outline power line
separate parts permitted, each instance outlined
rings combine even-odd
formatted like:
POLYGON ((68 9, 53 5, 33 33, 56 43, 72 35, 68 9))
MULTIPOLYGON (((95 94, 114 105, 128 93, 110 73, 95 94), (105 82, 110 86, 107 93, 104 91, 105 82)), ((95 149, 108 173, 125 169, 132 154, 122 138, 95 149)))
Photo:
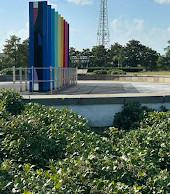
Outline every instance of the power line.
POLYGON ((108 25, 108 21, 107 6, 107 0, 101 0, 100 11, 99 23, 97 35, 97 45, 103 45, 104 47, 109 48, 110 46, 110 38, 108 25))

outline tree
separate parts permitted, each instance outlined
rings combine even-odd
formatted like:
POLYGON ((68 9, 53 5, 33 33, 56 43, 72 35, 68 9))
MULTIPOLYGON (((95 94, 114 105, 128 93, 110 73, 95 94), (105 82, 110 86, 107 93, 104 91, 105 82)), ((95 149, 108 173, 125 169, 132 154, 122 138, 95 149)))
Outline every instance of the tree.
POLYGON ((18 64, 18 57, 19 59, 18 53, 18 49, 21 43, 21 38, 18 37, 14 35, 12 35, 9 40, 6 40, 6 45, 5 43, 3 51, 6 57, 5 61, 8 65, 12 67, 12 66, 16 66, 17 68, 18 64))
POLYGON ((145 46, 146 45, 142 45, 139 41, 135 40, 132 40, 128 42, 125 48, 125 55, 124 66, 137 67, 139 65, 140 65, 146 68, 146 70, 156 70, 157 68, 157 61, 159 56, 157 52, 150 48, 145 46))
POLYGON ((29 66, 29 38, 25 40, 22 42, 23 43, 19 45, 18 50, 18 66, 27 67, 29 66))
POLYGON ((157 66, 159 70, 169 70, 170 68, 170 62, 167 57, 162 55, 163 56, 159 56, 157 63, 157 66))
POLYGON ((111 48, 108 52, 109 57, 109 61, 114 63, 114 64, 118 65, 118 67, 122 66, 122 64, 125 58, 124 49, 124 47, 118 43, 116 42, 115 44, 111 45, 111 48))
POLYGON ((5 61, 5 57, 4 53, 0 53, 0 69, 1 71, 4 67, 5 61))
POLYGON ((21 38, 18 37, 14 35, 10 36, 10 39, 6 40, 6 44, 4 46, 3 53, 4 51, 3 60, 4 68, 13 67, 13 66, 18 67, 28 67, 29 65, 29 39, 27 39, 22 42, 21 43, 21 38))
POLYGON ((107 52, 104 46, 102 45, 98 45, 100 46, 94 46, 92 49, 92 53, 91 66, 106 66, 107 62, 107 52))
POLYGON ((70 67, 79 67, 80 65, 80 63, 75 61, 75 59, 73 62, 72 57, 77 57, 81 54, 80 53, 79 51, 76 51, 76 49, 72 47, 70 47, 69 52, 69 59, 70 67))
POLYGON ((124 66, 136 67, 141 64, 142 60, 143 50, 144 50, 144 46, 140 44, 140 42, 136 40, 130 40, 125 47, 125 55, 124 66))
POLYGON ((168 42, 169 45, 165 48, 163 49, 166 51, 165 56, 166 57, 170 59, 170 39, 168 42))
POLYGON ((157 52, 152 49, 148 47, 145 47, 144 50, 142 58, 142 62, 141 63, 143 67, 145 67, 146 70, 152 70, 150 71, 157 70, 157 63, 159 56, 157 52))

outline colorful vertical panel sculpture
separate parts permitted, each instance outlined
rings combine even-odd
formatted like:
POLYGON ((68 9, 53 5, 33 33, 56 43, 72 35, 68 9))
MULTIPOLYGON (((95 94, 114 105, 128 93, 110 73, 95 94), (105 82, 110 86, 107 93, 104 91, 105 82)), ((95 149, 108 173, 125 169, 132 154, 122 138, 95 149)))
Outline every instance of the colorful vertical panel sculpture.
POLYGON ((58 15, 58 67, 61 67, 61 15, 58 15))
POLYGON ((64 41, 63 42, 64 38, 64 32, 63 25, 64 21, 62 16, 61 19, 61 67, 63 67, 63 43, 64 41))
MULTIPOLYGON (((36 90, 41 91, 48 91, 50 88, 50 67, 54 68, 57 67, 69 67, 68 63, 69 35, 68 23, 53 9, 47 3, 47 1, 43 1, 39 2, 29 2, 29 11, 30 29, 29 64, 31 69, 33 67, 34 71, 30 75, 30 91, 36 90)), ((52 71, 52 78, 54 81, 54 71, 52 71)), ((54 88, 54 82, 53 85, 54 88)))

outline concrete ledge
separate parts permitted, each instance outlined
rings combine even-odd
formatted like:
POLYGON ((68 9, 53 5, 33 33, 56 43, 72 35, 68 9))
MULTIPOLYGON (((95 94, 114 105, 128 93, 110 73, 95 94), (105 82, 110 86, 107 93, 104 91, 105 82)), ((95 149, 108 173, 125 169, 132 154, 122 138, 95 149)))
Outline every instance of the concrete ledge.
POLYGON ((43 104, 46 106, 65 105, 95 105, 100 104, 98 105, 107 104, 123 104, 135 102, 144 103, 161 103, 170 102, 170 92, 166 92, 162 93, 158 92, 159 93, 148 93, 120 94, 98 94, 88 95, 90 94, 82 95, 23 95, 24 100, 28 102, 38 103, 43 104))
POLYGON ((124 104, 134 102, 138 102, 145 106, 159 110, 161 106, 165 106, 166 108, 170 109, 170 92, 166 92, 162 93, 153 93, 147 94, 149 93, 119 94, 108 94, 100 95, 102 94, 90 95, 35 95, 23 95, 24 101, 27 102, 39 103, 44 105, 47 107, 53 107, 59 109, 66 108, 84 117, 89 121, 89 125, 97 127, 104 127, 113 125, 114 115, 122 110, 124 104))
POLYGON ((148 75, 138 75, 134 76, 126 75, 78 75, 78 80, 105 80, 122 81, 139 82, 144 82, 165 83, 170 83, 170 76, 166 76, 160 75, 161 76, 155 75, 157 76, 152 75, 154 76, 148 75))

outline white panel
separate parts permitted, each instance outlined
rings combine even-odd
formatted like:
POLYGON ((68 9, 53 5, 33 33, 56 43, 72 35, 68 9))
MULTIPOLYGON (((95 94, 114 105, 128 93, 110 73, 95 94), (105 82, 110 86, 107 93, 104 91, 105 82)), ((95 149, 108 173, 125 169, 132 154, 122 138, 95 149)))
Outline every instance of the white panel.
POLYGON ((33 2, 33 8, 38 8, 38 2, 33 2))
POLYGON ((36 84, 34 84, 34 91, 39 91, 39 87, 38 83, 36 84))

